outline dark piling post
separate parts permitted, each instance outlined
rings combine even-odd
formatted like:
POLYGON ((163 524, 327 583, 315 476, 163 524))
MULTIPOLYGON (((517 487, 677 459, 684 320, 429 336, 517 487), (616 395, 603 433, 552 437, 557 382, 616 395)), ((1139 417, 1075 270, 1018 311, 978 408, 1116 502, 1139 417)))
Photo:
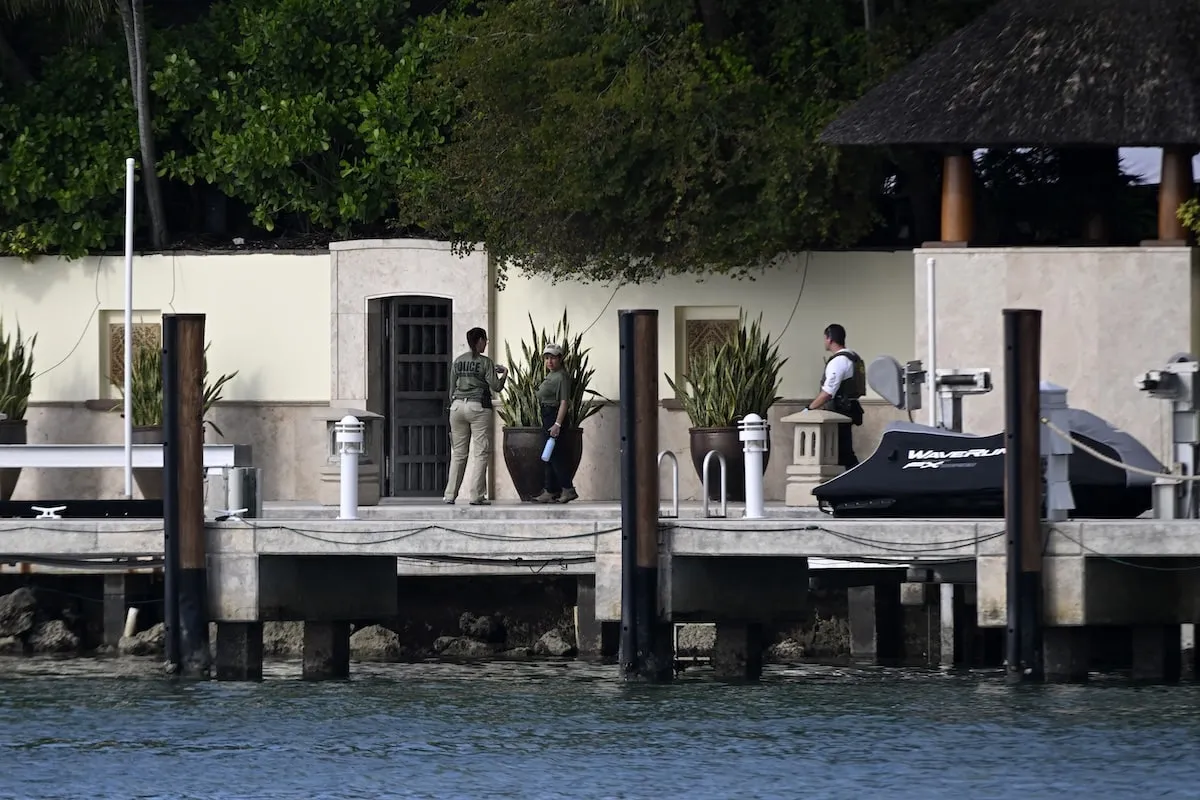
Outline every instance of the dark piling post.
POLYGON ((657 332, 658 312, 654 310, 624 310, 619 313, 620 344, 622 535, 622 619, 620 659, 622 677, 626 680, 667 681, 674 675, 670 649, 669 624, 660 619, 659 590, 657 445, 658 441, 658 383, 657 332))
POLYGON ((171 662, 186 677, 208 677, 211 659, 208 638, 206 545, 204 513, 203 418, 205 359, 204 351, 205 315, 187 314, 183 315, 164 315, 164 433, 166 443, 164 493, 165 528, 175 533, 170 550, 175 552, 174 569, 168 569, 170 580, 168 595, 173 593, 178 626, 174 639, 177 649, 171 662))
POLYGON ((180 549, 179 544, 179 464, 177 440, 178 418, 178 405, 175 401, 179 392, 177 363, 178 355, 178 315, 164 314, 162 320, 162 348, 161 361, 163 392, 162 420, 163 434, 164 589, 164 646, 168 672, 177 672, 181 666, 179 626, 180 549))
POLYGON ((1042 678, 1042 579, 1043 539, 1041 512, 1043 495, 1040 450, 1040 368, 1041 310, 1005 309, 1003 313, 1005 356, 1005 517, 1007 544, 1007 624, 1006 657, 1008 677, 1017 680, 1042 678))

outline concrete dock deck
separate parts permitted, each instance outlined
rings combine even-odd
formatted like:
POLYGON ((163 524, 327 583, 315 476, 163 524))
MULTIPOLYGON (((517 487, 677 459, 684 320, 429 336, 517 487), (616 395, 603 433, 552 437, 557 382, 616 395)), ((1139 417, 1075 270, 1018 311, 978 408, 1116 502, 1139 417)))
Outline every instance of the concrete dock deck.
MULTIPOLYGON (((595 575, 599 618, 619 619, 621 530, 620 507, 615 503, 585 503, 556 506, 508 503, 480 506, 426 503, 389 503, 360 509, 360 520, 337 520, 335 509, 313 505, 267 503, 262 518, 207 522, 207 553, 217 584, 237 572, 235 583, 254 591, 234 603, 244 615, 257 594, 259 558, 273 562, 348 558, 353 562, 390 560, 395 576, 534 575, 543 573, 595 575)), ((997 519, 837 519, 819 512, 771 504, 764 519, 744 519, 741 506, 730 504, 726 518, 704 517, 699 503, 681 505, 678 518, 660 518, 662 569, 678 577, 707 570, 705 581, 752 585, 774 570, 776 586, 795 585, 812 571, 924 568, 939 581, 977 584, 979 625, 1003 626, 1006 605, 1004 520, 997 519)), ((1122 624, 1154 598, 1155 607, 1170 605, 1181 623, 1200 615, 1200 520, 1138 520, 1085 520, 1046 524, 1045 568, 1047 625, 1122 624)), ((100 571, 154 568, 163 560, 163 528, 160 520, 0 520, 0 559, 9 570, 100 571)))

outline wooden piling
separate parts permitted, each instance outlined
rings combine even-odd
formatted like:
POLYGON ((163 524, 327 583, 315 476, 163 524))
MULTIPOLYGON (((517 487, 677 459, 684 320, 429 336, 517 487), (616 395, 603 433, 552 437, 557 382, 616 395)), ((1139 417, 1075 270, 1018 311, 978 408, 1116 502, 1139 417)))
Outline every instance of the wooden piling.
POLYGON ((1041 310, 1005 309, 1003 313, 1005 356, 1005 515, 1007 550, 1007 604, 1006 661, 1009 678, 1017 680, 1040 680, 1043 674, 1041 630, 1042 626, 1042 566, 1043 556, 1042 501, 1043 494, 1040 453, 1040 372, 1041 310))
POLYGON ((622 677, 626 680, 670 681, 673 671, 669 623, 661 619, 659 596, 658 511, 659 502, 657 464, 658 426, 658 310, 624 310, 619 313, 620 353, 620 399, 622 539, 622 619, 620 659, 622 677))
POLYGON ((173 314, 164 314, 162 320, 162 339, 161 362, 162 380, 163 472, 162 479, 164 543, 164 645, 167 670, 173 673, 180 669, 179 570, 180 566, 178 481, 179 461, 175 444, 179 404, 173 400, 178 396, 178 371, 176 364, 178 349, 178 316, 173 314))
POLYGON ((164 503, 164 530, 176 532, 173 549, 176 555, 172 578, 178 624, 174 665, 186 677, 207 677, 211 664, 208 636, 206 549, 204 511, 203 418, 205 359, 205 316, 198 314, 164 315, 164 468, 164 501, 170 493, 171 503, 164 503))

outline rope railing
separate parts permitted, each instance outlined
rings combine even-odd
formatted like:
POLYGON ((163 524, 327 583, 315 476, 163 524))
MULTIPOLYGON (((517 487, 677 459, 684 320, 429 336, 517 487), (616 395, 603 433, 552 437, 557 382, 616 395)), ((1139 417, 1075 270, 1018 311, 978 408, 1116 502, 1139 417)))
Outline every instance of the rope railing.
POLYGON ((1058 436, 1071 442, 1073 446, 1104 463, 1129 472, 1155 478, 1169 478, 1184 481, 1200 481, 1200 474, 1194 475, 1183 475, 1165 472, 1158 472, 1130 465, 1112 458, 1085 444, 1044 417, 1040 417, 1041 423, 1058 436))

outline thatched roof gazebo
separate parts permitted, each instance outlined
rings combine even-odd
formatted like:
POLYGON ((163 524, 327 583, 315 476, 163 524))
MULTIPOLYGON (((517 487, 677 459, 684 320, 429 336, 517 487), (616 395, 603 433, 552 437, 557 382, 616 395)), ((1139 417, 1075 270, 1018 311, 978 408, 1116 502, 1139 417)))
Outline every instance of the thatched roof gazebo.
POLYGON ((1158 238, 1167 242, 1187 239, 1174 211, 1192 192, 1191 158, 1200 143, 1200 0, 1000 0, 994 6, 857 101, 825 128, 819 140, 832 145, 892 145, 936 148, 944 152, 941 241, 969 243, 974 232, 972 152, 975 148, 1041 146, 1068 148, 1147 146, 1163 148, 1162 180, 1159 192, 1158 238))

